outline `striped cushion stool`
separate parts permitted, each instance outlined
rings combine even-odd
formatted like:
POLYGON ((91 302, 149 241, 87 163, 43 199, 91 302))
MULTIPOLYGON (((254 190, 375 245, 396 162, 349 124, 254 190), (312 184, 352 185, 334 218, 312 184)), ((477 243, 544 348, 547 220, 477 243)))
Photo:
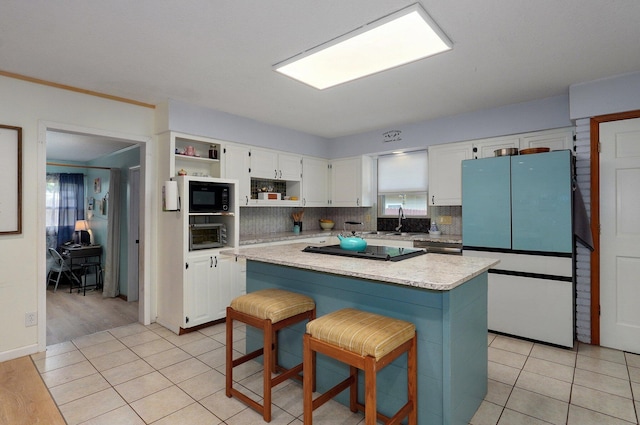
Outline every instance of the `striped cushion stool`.
POLYGON ((305 320, 313 320, 316 315, 315 304, 313 299, 307 296, 278 289, 264 289, 235 298, 227 308, 226 325, 226 394, 228 398, 234 396, 261 414, 266 422, 271 422, 271 391, 273 387, 290 378, 301 379, 299 373, 304 369, 301 363, 287 370, 277 363, 277 332, 283 328, 305 320), (263 375, 263 405, 257 402, 233 387, 233 368, 255 358, 263 355, 264 368, 263 375), (239 321, 262 330, 264 337, 263 347, 233 360, 233 320, 239 321), (272 379, 270 373, 280 373, 272 379))
POLYGON ((407 416, 409 425, 417 425, 417 341, 415 327, 412 323, 367 312, 348 308, 331 313, 307 323, 307 331, 303 338, 303 351, 305 371, 303 383, 304 425, 312 425, 312 412, 344 390, 350 387, 350 408, 352 412, 365 411, 365 425, 375 425, 378 419, 387 424, 398 424, 407 416), (376 411, 376 371, 385 367, 404 352, 408 352, 408 401, 394 416, 390 418, 376 411), (349 377, 313 400, 315 363, 315 352, 334 358, 349 365, 350 369, 349 377), (358 368, 365 372, 365 404, 358 403, 358 368))

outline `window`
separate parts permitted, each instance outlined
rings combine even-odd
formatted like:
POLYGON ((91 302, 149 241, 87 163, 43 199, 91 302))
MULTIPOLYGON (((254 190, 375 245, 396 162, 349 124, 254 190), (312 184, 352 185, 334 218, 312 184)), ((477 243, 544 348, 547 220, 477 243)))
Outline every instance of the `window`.
POLYGON ((71 239, 74 231, 76 219, 84 219, 84 175, 76 173, 74 174, 53 174, 47 173, 46 201, 46 217, 47 245, 54 248, 71 239))
POLYGON ((378 158, 378 216, 397 216, 401 205, 406 217, 427 217, 428 210, 427 193, 427 151, 416 151, 407 153, 382 156, 378 158))

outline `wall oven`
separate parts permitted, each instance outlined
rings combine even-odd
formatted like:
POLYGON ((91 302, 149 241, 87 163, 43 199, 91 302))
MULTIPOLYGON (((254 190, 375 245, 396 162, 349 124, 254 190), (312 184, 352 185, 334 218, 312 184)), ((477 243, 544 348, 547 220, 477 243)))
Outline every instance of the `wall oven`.
POLYGON ((200 224, 189 224, 189 250, 192 251, 206 249, 219 248, 225 246, 227 243, 227 236, 226 225, 219 223, 204 223, 200 224))

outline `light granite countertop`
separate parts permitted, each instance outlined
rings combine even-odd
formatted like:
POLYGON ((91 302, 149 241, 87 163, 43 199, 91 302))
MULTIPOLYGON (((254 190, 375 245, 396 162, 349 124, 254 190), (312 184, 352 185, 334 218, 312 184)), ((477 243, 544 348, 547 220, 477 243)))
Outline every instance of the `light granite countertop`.
MULTIPOLYGON (((291 232, 267 233, 258 235, 240 235, 240 246, 248 246, 254 244, 276 242, 289 240, 293 242, 298 239, 305 239, 319 237, 336 236, 342 232, 334 230, 331 231, 311 230, 300 232, 298 235, 291 232)), ((426 233, 411 233, 404 235, 392 235, 387 232, 382 231, 377 233, 365 232, 363 235, 365 239, 372 241, 378 239, 406 241, 415 241, 413 240, 453 243, 462 243, 462 235, 433 235, 426 233)))
POLYGON ((441 291, 450 290, 479 275, 498 263, 496 259, 437 254, 430 253, 396 262, 345 257, 305 252, 301 251, 309 244, 303 243, 292 243, 283 245, 260 247, 243 247, 232 250, 223 250, 222 254, 233 255, 255 261, 351 277, 441 291))

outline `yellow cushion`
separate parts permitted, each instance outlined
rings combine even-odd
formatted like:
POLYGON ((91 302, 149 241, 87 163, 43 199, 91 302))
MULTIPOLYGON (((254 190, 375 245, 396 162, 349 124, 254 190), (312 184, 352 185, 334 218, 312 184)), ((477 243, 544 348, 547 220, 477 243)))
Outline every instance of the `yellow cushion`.
POLYGON ((393 318, 349 308, 346 308, 323 316, 306 324, 306 332, 315 338, 363 356, 373 356, 378 360, 403 343, 414 337, 416 327, 412 323, 393 318))
POLYGON ((262 319, 270 319, 272 323, 276 323, 282 320, 313 309, 316 307, 313 299, 307 296, 291 292, 278 289, 264 289, 235 298, 231 303, 231 307, 235 310, 262 319))

